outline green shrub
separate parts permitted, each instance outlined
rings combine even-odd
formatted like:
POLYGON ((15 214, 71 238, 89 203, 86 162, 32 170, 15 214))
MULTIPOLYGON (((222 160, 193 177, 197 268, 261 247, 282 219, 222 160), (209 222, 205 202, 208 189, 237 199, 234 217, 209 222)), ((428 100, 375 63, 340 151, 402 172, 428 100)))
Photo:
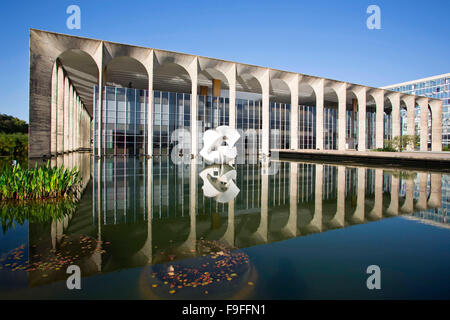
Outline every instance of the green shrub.
POLYGON ((28 135, 23 133, 13 133, 9 134, 5 133, 0 133, 0 164, 4 164, 9 163, 13 160, 18 160, 18 162, 25 166, 27 165, 28 151, 28 135))
POLYGON ((22 169, 20 164, 13 166, 4 166, 0 173, 0 200, 17 199, 21 200, 28 199, 63 198, 76 192, 80 182, 79 173, 77 168, 70 170, 63 167, 51 167, 49 161, 46 166, 37 167, 37 164, 34 169, 22 169))
POLYGON ((15 117, 4 114, 0 114, 0 132, 3 133, 20 133, 27 134, 28 132, 28 125, 26 122, 15 117))

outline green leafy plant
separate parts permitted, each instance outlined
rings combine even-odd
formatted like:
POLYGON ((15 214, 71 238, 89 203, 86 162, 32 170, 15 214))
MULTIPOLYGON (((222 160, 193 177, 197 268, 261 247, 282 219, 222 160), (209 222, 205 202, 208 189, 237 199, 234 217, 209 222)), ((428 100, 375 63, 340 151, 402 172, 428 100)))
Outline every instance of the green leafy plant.
POLYGON ((36 166, 32 169, 22 169, 19 163, 13 166, 4 165, 0 173, 0 200, 12 200, 58 198, 63 198, 75 194, 79 187, 81 180, 79 176, 79 171, 76 167, 70 170, 63 167, 51 167, 49 161, 46 166, 36 166))

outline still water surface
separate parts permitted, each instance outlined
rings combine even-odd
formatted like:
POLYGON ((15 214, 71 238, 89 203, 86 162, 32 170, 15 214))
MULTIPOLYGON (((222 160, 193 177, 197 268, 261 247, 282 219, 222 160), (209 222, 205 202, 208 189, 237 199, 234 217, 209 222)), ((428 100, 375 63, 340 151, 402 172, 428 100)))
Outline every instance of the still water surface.
POLYGON ((67 166, 79 166, 83 179, 83 193, 76 208, 61 207, 63 218, 46 221, 11 221, 2 205, 0 244, 0 298, 71 298, 164 299, 381 299, 407 299, 450 298, 450 220, 447 212, 450 176, 444 173, 312 163, 275 161, 265 165, 258 163, 230 166, 210 166, 192 162, 185 165, 175 165, 169 158, 157 157, 150 159, 128 157, 95 159, 86 154, 78 154, 59 159, 67 166), (71 263, 81 267, 81 290, 68 290, 66 286, 66 269, 71 263), (366 268, 377 264, 381 269, 381 290, 368 290, 366 268))

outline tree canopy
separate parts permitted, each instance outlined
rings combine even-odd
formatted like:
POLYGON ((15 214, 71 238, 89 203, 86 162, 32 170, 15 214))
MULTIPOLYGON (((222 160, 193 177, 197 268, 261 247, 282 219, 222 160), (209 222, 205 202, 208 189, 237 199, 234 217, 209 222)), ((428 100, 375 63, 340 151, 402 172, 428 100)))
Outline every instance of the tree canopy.
POLYGON ((28 125, 26 122, 15 117, 4 114, 0 114, 0 133, 28 133, 28 125))

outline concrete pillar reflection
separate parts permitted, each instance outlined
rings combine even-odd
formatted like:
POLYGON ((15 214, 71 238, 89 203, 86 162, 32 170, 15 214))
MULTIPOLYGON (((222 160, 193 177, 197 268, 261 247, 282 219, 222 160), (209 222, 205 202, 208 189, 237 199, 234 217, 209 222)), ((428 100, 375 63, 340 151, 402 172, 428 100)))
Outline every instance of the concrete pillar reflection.
POLYGON ((268 243, 268 203, 269 181, 269 176, 267 173, 269 172, 268 163, 263 163, 262 166, 263 166, 262 170, 263 174, 261 176, 261 211, 260 222, 258 227, 254 235, 257 236, 259 242, 268 243))
POLYGON ((290 193, 289 202, 290 203, 289 210, 289 216, 288 220, 286 224, 282 229, 282 233, 287 237, 297 237, 297 216, 298 208, 297 204, 298 200, 297 198, 298 188, 298 163, 292 162, 290 163, 289 180, 289 195, 290 193))
POLYGON ((228 215, 227 228, 224 234, 219 241, 220 242, 226 242, 230 247, 234 247, 235 237, 235 200, 231 200, 227 205, 228 205, 228 215))
POLYGON ((403 213, 413 213, 414 195, 414 179, 412 178, 407 178, 406 181, 406 188, 405 201, 400 210, 403 213))
POLYGON ((365 218, 365 197, 366 175, 366 168, 362 167, 358 167, 357 170, 357 201, 356 208, 352 217, 353 222, 356 223, 363 223, 365 218))
POLYGON ((369 215, 371 219, 380 219, 382 218, 383 206, 383 169, 374 169, 375 171, 375 191, 374 202, 374 206, 369 215))
POLYGON ((393 174, 391 178, 391 183, 390 202, 389 206, 387 209, 387 213, 392 216, 397 216, 399 211, 399 192, 400 180, 399 176, 393 174))
POLYGON ((322 215, 323 211, 323 206, 322 202, 323 198, 323 164, 316 164, 315 179, 315 203, 314 214, 312 219, 309 224, 309 227, 311 227, 321 233, 323 226, 323 219, 322 215))
POLYGON ((189 183, 190 197, 189 203, 190 205, 189 209, 190 221, 190 231, 188 237, 184 243, 180 245, 180 249, 189 252, 196 252, 196 226, 197 204, 197 175, 198 177, 197 168, 197 164, 195 159, 192 159, 190 163, 190 179, 189 183))
POLYGON ((149 157, 146 161, 147 170, 145 178, 147 179, 146 184, 146 206, 147 228, 147 237, 145 242, 139 252, 141 254, 144 256, 148 265, 152 265, 152 215, 153 201, 152 197, 153 175, 153 160, 149 157))
POLYGON ((441 208, 442 206, 442 174, 440 173, 431 173, 431 179, 430 194, 428 198, 428 204, 427 204, 429 208, 441 208))
POLYGON ((336 213, 330 223, 334 227, 340 227, 338 228, 344 227, 345 223, 345 203, 346 171, 346 167, 342 166, 338 166, 337 187, 337 206, 336 213))
POLYGON ((424 172, 420 172, 418 173, 419 179, 419 195, 418 199, 416 203, 416 208, 419 210, 426 210, 427 208, 427 189, 428 177, 428 173, 424 172))

